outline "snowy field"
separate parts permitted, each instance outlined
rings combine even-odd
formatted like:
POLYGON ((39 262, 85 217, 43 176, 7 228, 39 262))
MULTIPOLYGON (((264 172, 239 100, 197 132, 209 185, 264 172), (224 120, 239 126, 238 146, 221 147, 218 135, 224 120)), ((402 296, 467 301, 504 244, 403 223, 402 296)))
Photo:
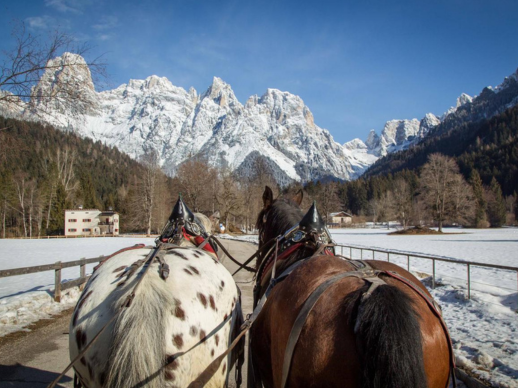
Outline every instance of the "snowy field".
MULTIPOLYGON (((46 318, 63 310, 74 306, 79 296, 78 288, 67 290, 62 293, 62 303, 53 302, 54 276, 54 270, 32 274, 0 278, 0 336, 20 330, 29 324, 39 319, 46 318)), ((122 248, 141 243, 148 245, 154 245, 154 238, 106 238, 97 238, 55 239, 43 240, 22 240, 0 239, 0 269, 9 269, 47 264, 77 260, 83 258, 94 258, 103 255, 108 255, 122 248)), ((79 277, 79 267, 62 269, 62 281, 72 280, 79 277)), ((87 268, 87 274, 91 273, 95 264, 89 264, 87 268)))
MULTIPOLYGON (((436 275, 439 285, 432 293, 441 306, 453 339, 457 364, 480 378, 490 382, 495 387, 518 387, 518 294, 517 287, 518 277, 515 271, 475 268, 471 268, 471 299, 467 298, 466 265, 437 262, 436 275)), ((391 236, 386 229, 332 229, 331 233, 338 244, 350 245, 429 255, 459 260, 518 267, 518 228, 506 228, 491 230, 447 229, 445 235, 413 236, 391 236)), ((0 336, 19 330, 39 319, 46 318, 64 309, 74 306, 79 294, 76 289, 65 291, 61 304, 53 303, 52 296, 54 277, 53 271, 5 278, 0 278, 0 336)), ((0 269, 9 269, 108 255, 119 249, 139 243, 154 245, 154 238, 98 238, 92 239, 26 240, 0 240, 0 269)), ((426 274, 432 274, 432 264, 428 260, 411 258, 411 270, 423 277, 423 282, 431 287, 431 280, 426 274)), ((62 281, 79 277, 79 266, 62 271, 62 281)), ((407 264, 406 256, 391 254, 390 260, 406 268, 407 264)), ((364 259, 372 259, 372 252, 363 250, 364 259)), ((386 254, 377 253, 375 259, 386 260, 386 254)), ((353 258, 360 258, 360 249, 354 249, 353 258)), ((248 236, 246 240, 257 241, 257 236, 248 236)), ((91 272, 93 264, 87 268, 87 273, 91 272)), ((344 248, 344 254, 349 255, 349 250, 344 248)))

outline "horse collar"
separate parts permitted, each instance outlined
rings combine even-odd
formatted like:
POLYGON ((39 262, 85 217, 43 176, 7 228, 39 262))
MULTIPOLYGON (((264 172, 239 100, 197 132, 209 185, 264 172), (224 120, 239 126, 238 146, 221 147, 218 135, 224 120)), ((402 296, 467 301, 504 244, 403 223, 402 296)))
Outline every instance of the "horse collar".
POLYGON ((158 239, 162 242, 169 242, 178 244, 184 236, 184 232, 192 236, 202 236, 205 240, 208 236, 208 234, 192 212, 183 201, 181 196, 177 201, 169 218, 167 223, 158 239))

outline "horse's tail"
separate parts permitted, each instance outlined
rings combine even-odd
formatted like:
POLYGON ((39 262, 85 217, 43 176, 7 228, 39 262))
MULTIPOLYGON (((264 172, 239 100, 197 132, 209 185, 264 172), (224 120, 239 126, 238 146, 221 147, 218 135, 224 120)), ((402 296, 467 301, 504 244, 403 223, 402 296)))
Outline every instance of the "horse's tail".
POLYGON ((117 388, 128 387, 140 387, 161 388, 165 386, 164 367, 166 359, 165 346, 166 317, 171 315, 171 307, 174 302, 171 293, 167 290, 165 282, 148 273, 144 277, 130 306, 124 309, 116 321, 113 333, 113 340, 109 362, 107 378, 104 387, 113 387, 117 388))
MULTIPOLYGON (((413 301, 408 295, 394 286, 388 285, 383 285, 376 288, 371 295, 362 301, 358 308, 355 330, 359 351, 362 356, 363 364, 362 388, 396 387, 401 388, 427 388, 427 380, 425 372, 422 345, 422 339, 419 318, 415 310, 413 301)), ((362 289, 361 295, 367 289, 362 289)))

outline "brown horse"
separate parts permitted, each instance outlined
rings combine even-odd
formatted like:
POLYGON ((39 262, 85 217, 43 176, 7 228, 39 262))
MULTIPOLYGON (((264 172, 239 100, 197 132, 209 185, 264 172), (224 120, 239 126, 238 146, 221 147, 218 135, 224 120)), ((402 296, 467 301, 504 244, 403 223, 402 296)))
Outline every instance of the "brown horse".
MULTIPOLYGON (((438 313, 429 303, 432 297, 418 279, 402 268, 391 263, 379 261, 357 262, 328 254, 315 256, 315 252, 321 244, 314 237, 327 229, 317 227, 316 234, 305 225, 302 229, 314 238, 300 240, 304 233, 292 238, 278 239, 278 248, 258 259, 258 272, 256 288, 256 301, 267 292, 268 298, 251 329, 250 338, 251 367, 248 372, 255 387, 339 387, 446 388, 449 383, 449 374, 453 365, 450 339, 438 313), (264 261, 272 262, 276 256, 278 275, 295 263, 307 259, 272 288, 267 290, 272 273, 264 261), (339 274, 352 274, 363 273, 357 269, 365 265, 376 273, 382 284, 372 279, 365 279, 360 276, 345 276, 335 281, 328 280, 339 274), (307 307, 307 301, 320 285, 325 288, 300 324, 299 313, 307 307), (300 334, 293 341, 291 332, 298 330, 300 334), (326 288, 322 285, 327 281, 330 285, 326 288), (371 287, 375 282, 379 287, 371 287)), ((267 186, 263 196, 264 208, 259 215, 257 225, 260 232, 260 249, 270 241, 302 224, 302 219, 322 222, 319 213, 304 216, 299 207, 303 192, 298 192, 294 200, 280 199, 274 200, 271 189, 267 186)))

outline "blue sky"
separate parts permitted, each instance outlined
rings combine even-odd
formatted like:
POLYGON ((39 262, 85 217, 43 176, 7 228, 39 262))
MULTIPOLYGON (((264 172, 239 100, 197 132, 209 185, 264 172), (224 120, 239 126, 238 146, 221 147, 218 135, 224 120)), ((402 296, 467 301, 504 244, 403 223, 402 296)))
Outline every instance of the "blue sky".
POLYGON ((440 115, 453 105, 460 93, 477 94, 487 85, 495 86, 518 68, 518 0, 508 0, 310 1, 256 0, 252 1, 158 0, 26 0, 20 1, 0 0, 0 50, 10 49, 14 43, 9 37, 13 20, 24 21, 33 33, 41 33, 56 27, 93 46, 92 56, 103 53, 109 75, 109 89, 133 79, 143 79, 154 74, 167 77, 173 84, 186 88, 193 86, 200 94, 210 86, 213 76, 218 76, 231 85, 242 104, 253 94, 261 95, 270 87, 300 95, 313 114, 317 125, 330 131, 336 141, 343 143, 357 137, 365 140, 371 128, 380 133, 386 120, 421 118, 428 112, 440 115))

